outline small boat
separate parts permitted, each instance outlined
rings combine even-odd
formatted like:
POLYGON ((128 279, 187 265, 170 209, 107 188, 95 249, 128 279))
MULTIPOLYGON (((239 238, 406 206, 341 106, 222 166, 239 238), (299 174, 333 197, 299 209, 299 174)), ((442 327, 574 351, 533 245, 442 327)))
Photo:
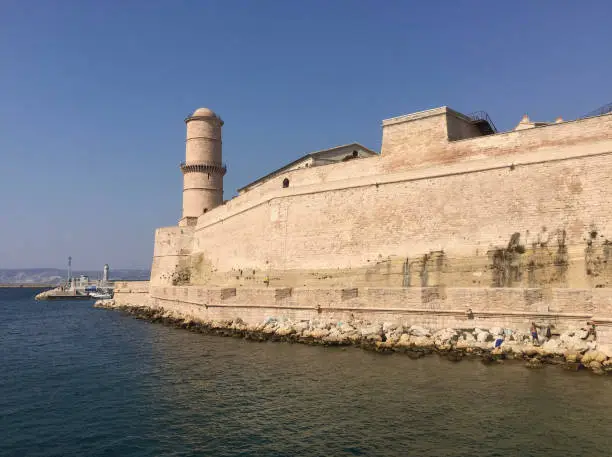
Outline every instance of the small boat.
POLYGON ((107 292, 100 291, 98 292, 90 292, 89 295, 91 298, 98 299, 111 299, 113 295, 107 292))

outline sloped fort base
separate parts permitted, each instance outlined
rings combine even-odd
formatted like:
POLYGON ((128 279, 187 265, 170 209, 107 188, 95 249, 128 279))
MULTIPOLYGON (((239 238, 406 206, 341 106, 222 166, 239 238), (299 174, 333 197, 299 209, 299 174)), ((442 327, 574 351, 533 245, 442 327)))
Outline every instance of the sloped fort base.
MULTIPOLYGON (((594 326, 580 328, 581 315, 540 312, 510 312, 490 311, 478 313, 439 309, 382 308, 366 308, 353 301, 356 289, 352 289, 348 297, 345 290, 325 294, 321 291, 299 291, 299 299, 287 300, 293 291, 289 289, 277 289, 251 297, 241 296, 257 304, 223 303, 236 297, 235 289, 209 290, 195 287, 156 291, 162 296, 167 295, 171 298, 154 298, 151 305, 131 303, 139 291, 126 289, 131 284, 123 283, 114 300, 97 301, 95 307, 121 310, 140 318, 202 333, 243 338, 258 341, 275 341, 327 345, 351 345, 380 352, 403 352, 414 358, 435 352, 455 362, 465 357, 479 356, 485 363, 502 362, 507 359, 525 360, 527 368, 540 368, 546 363, 559 364, 573 372, 586 367, 598 375, 612 372, 612 346, 600 343, 594 326), (334 299, 338 302, 327 307, 311 309, 300 301, 307 300, 309 295, 334 299), (536 324, 540 332, 537 338, 516 328, 516 323, 520 327, 525 317, 549 322, 536 324), (250 321, 245 320, 225 312, 230 309, 239 312, 250 321), (261 319, 261 314, 269 312, 278 316, 261 319), (491 326, 492 322, 504 321, 505 327, 491 326), (183 296, 181 300, 173 300, 177 292, 183 296), (346 305, 339 304, 344 300, 350 300, 346 305), (366 316, 381 320, 369 321, 366 316), (409 324, 414 319, 420 324, 409 324)), ((376 296, 392 294, 393 290, 374 290, 376 296)))

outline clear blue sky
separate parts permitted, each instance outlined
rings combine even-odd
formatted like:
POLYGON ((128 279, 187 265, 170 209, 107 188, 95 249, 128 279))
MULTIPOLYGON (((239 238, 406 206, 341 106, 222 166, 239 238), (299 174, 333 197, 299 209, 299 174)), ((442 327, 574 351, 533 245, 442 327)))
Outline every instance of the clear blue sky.
POLYGON ((225 120, 223 154, 229 168, 225 181, 225 199, 234 195, 237 188, 310 151, 356 141, 379 151, 382 119, 444 104, 465 113, 486 109, 500 129, 512 128, 525 112, 539 120, 577 117, 612 100, 612 41, 610 34, 612 2, 528 1, 280 1, 42 1, 1 0, 0 15, 0 268, 62 267, 70 254, 75 268, 100 268, 106 261, 114 268, 150 267, 155 227, 175 225, 181 214, 182 177, 178 165, 184 157, 185 116, 199 106, 211 107, 225 120))

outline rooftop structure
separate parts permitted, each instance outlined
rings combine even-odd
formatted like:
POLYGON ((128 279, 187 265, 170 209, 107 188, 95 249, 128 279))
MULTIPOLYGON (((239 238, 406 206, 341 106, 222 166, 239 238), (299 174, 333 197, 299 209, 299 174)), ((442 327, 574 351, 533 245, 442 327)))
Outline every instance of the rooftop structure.
POLYGON ((355 159, 377 156, 378 153, 358 143, 352 143, 327 149, 309 153, 278 169, 246 185, 238 190, 239 194, 246 192, 271 179, 285 172, 302 168, 308 168, 332 164, 340 162, 344 162, 355 159))

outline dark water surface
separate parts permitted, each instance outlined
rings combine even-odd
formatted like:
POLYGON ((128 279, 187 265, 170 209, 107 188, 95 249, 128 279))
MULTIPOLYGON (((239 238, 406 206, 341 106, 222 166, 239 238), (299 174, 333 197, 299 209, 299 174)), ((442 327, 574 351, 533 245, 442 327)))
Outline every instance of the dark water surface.
POLYGON ((278 343, 255 343, 229 338, 205 336, 136 320, 116 312, 92 309, 90 302, 34 302, 32 290, 0 288, 0 455, 23 456, 178 456, 199 455, 222 456, 336 456, 349 455, 404 456, 590 456, 611 455, 612 379, 584 373, 567 373, 555 367, 531 371, 518 364, 485 366, 475 360, 454 364, 434 356, 418 360, 399 355, 384 356, 355 349, 326 348, 278 343))

